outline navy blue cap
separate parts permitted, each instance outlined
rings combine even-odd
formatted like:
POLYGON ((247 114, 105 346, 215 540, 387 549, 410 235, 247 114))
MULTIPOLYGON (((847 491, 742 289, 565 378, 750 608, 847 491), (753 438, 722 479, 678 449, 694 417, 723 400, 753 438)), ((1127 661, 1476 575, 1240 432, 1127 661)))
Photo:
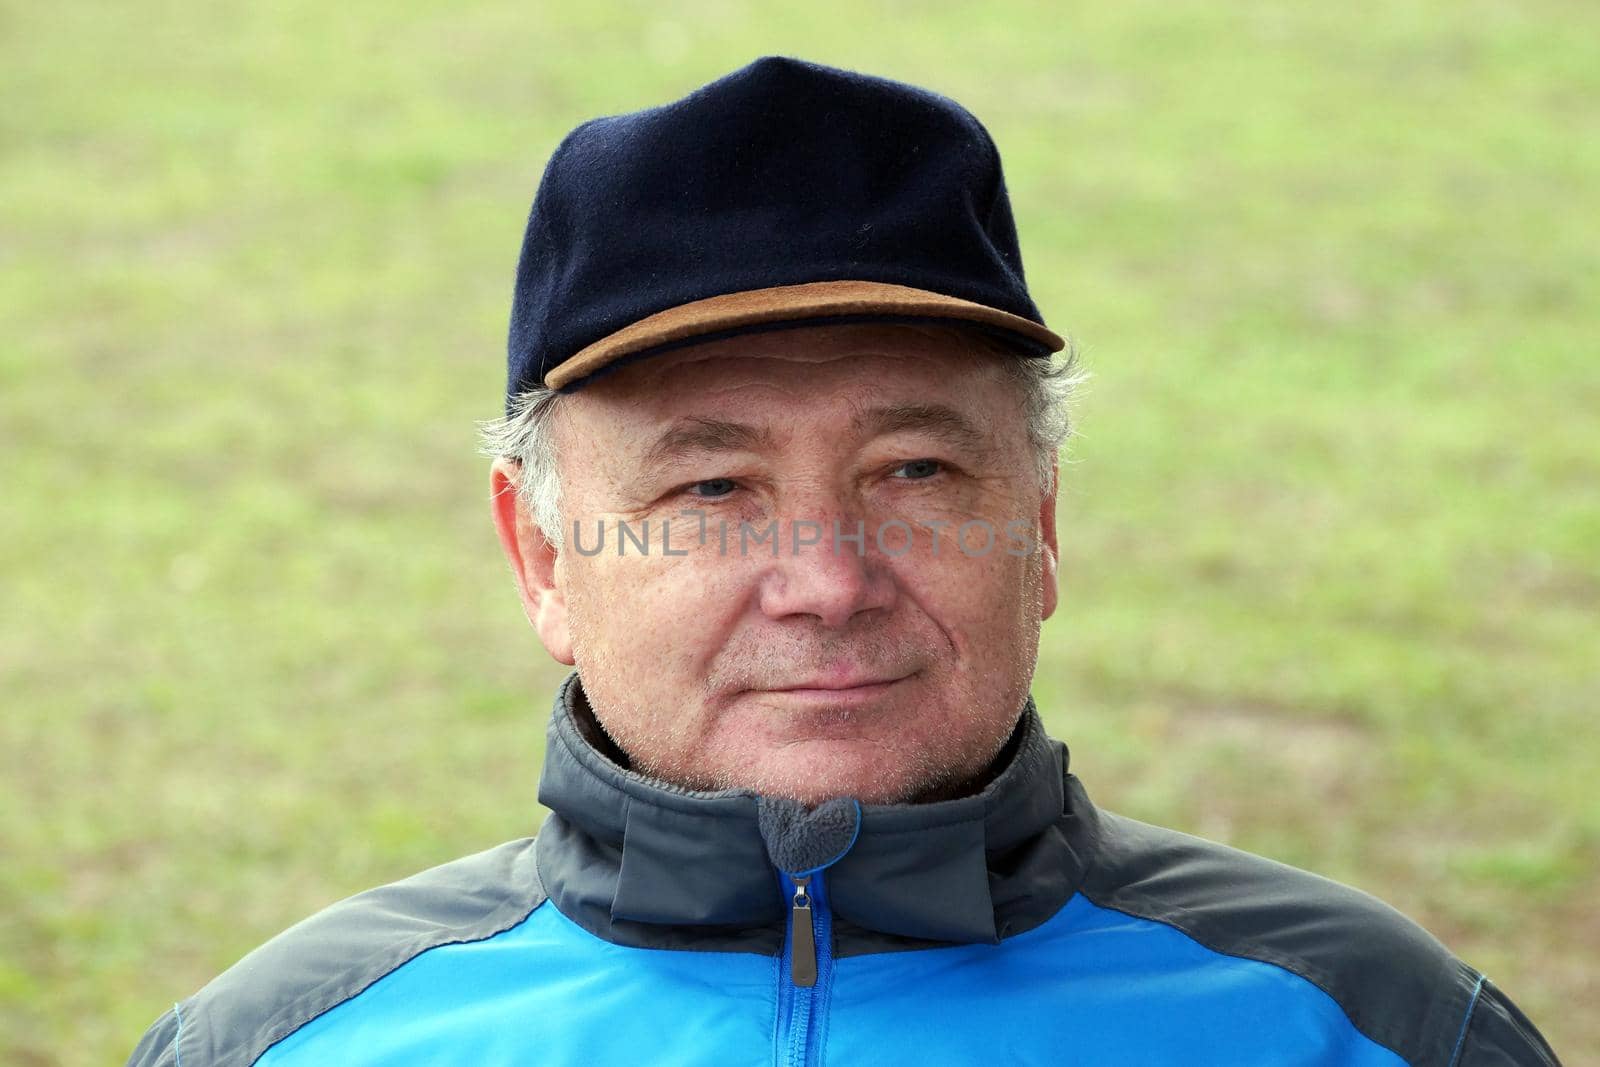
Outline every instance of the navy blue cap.
POLYGON ((953 100, 908 84, 784 57, 764 57, 667 105, 583 123, 563 140, 547 164, 530 213, 519 261, 509 334, 507 399, 536 384, 569 391, 626 362, 692 343, 754 330, 844 321, 954 321, 999 334, 1021 355, 1047 356, 1065 343, 1047 328, 1029 295, 998 151, 980 121, 953 100))

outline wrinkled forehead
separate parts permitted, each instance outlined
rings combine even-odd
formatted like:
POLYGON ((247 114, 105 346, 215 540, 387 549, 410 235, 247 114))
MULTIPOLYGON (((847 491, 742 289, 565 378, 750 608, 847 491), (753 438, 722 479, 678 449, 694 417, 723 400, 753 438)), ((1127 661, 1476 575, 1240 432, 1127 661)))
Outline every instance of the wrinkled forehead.
POLYGON ((831 404, 883 393, 903 396, 956 394, 999 376, 1003 362, 1013 358, 975 332, 955 326, 889 323, 853 323, 795 327, 744 334, 660 353, 626 367, 573 396, 592 400, 595 410, 614 409, 641 423, 694 406, 720 393, 757 391, 765 384, 781 392, 787 404, 831 404))
POLYGON ((924 430, 956 444, 965 456, 983 456, 1006 466, 1027 462, 1027 430, 1021 391, 1004 368, 1016 355, 959 326, 852 323, 769 331, 704 342, 628 364, 563 399, 556 437, 565 478, 609 483, 640 477, 676 454, 739 453, 850 448, 887 432, 924 430))
POLYGON ((1027 431, 1021 392, 1004 365, 1019 358, 956 327, 871 324, 775 331, 707 342, 637 362, 564 398, 557 441, 566 478, 622 485, 684 458, 715 453, 847 453, 886 434, 918 434, 940 440, 981 467, 1027 465, 1027 431))

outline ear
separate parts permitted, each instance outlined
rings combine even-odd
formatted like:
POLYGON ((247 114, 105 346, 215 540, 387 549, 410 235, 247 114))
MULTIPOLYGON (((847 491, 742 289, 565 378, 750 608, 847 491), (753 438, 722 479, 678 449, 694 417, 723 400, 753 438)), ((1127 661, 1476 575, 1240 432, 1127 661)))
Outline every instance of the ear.
POLYGON ((497 458, 491 469, 491 505, 494 524, 514 577, 525 613, 547 651, 559 662, 569 666, 575 666, 566 605, 557 572, 557 550, 525 510, 516 493, 521 473, 518 465, 504 458, 497 458))
POLYGON ((1056 524, 1056 509, 1059 484, 1059 460, 1053 460, 1050 492, 1042 498, 1039 516, 1042 562, 1042 619, 1049 619, 1054 613, 1058 603, 1057 577, 1058 573, 1058 546, 1056 524))

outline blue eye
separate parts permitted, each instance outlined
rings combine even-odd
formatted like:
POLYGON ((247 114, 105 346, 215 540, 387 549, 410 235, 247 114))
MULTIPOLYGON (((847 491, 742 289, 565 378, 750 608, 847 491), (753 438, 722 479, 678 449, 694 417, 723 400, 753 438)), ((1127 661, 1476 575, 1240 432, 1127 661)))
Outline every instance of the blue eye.
POLYGON ((902 464, 896 468, 896 472, 911 472, 905 475, 905 480, 923 480, 934 476, 942 470, 943 466, 939 461, 931 459, 916 459, 902 464))
POLYGON ((737 487, 732 479, 724 478, 714 478, 694 483, 687 488, 690 495, 708 499, 718 499, 729 494, 737 487))

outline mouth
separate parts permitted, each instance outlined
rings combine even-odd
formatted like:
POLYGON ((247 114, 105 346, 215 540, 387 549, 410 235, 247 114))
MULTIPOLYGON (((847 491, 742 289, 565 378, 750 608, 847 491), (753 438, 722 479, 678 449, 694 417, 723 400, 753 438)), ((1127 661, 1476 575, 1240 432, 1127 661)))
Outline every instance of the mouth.
POLYGON ((804 703, 821 703, 850 706, 870 702, 888 693, 896 686, 914 676, 915 672, 903 675, 877 676, 835 676, 823 678, 808 679, 791 686, 771 687, 755 691, 760 695, 804 703))

